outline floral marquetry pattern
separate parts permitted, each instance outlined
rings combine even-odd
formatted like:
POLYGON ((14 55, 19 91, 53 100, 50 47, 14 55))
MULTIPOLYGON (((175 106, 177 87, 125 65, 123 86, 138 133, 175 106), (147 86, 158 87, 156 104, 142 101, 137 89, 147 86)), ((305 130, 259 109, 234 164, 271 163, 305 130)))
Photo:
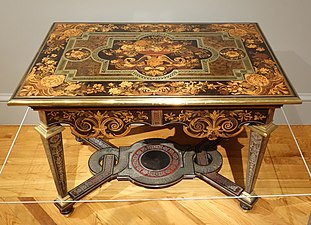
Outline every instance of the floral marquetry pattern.
POLYGON ((65 58, 67 58, 69 60, 83 60, 87 59, 90 55, 91 54, 89 50, 84 48, 80 48, 76 49, 71 49, 65 53, 65 58))
POLYGON ((182 110, 178 111, 175 111, 164 113, 164 120, 166 123, 171 122, 169 123, 178 122, 184 124, 183 129, 186 134, 192 137, 199 138, 207 138, 211 140, 214 140, 220 137, 223 138, 229 138, 235 136, 241 132, 245 123, 249 123, 262 124, 266 122, 268 111, 264 110, 256 110, 252 111, 248 110, 182 110))
POLYGON ((116 111, 101 111, 93 110, 91 111, 47 111, 46 114, 49 124, 57 123, 61 123, 70 124, 71 126, 72 133, 76 136, 84 138, 90 138, 94 137, 101 138, 112 138, 116 137, 125 136, 131 129, 130 124, 137 123, 150 123, 150 113, 142 111, 130 111, 126 110, 116 111))
POLYGON ((51 29, 46 41, 22 83, 15 97, 24 98, 58 96, 69 98, 76 96, 191 96, 288 96, 294 95, 285 79, 279 66, 256 24, 100 24, 55 23, 51 29))

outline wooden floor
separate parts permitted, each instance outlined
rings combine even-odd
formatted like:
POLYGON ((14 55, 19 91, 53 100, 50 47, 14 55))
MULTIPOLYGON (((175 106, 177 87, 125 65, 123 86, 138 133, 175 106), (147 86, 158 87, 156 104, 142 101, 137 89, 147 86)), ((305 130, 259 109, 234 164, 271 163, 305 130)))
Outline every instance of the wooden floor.
MULTIPOLYGON (((112 181, 102 186, 84 199, 92 201, 100 200, 100 203, 77 203, 74 212, 68 217, 62 216, 51 202, 56 198, 56 192, 39 136, 34 130, 32 126, 24 126, 21 130, 20 134, 0 177, 0 224, 45 224, 77 225, 84 224, 98 225, 107 224, 111 225, 118 224, 134 225, 145 224, 184 224, 188 225, 197 224, 257 224, 261 225, 268 224, 308 224, 311 208, 311 196, 304 196, 311 193, 311 181, 308 173, 289 130, 287 126, 281 126, 272 134, 255 189, 257 194, 264 196, 257 203, 251 211, 247 212, 242 211, 236 199, 224 199, 224 195, 198 179, 190 180, 184 180, 169 188, 155 190, 145 189, 124 181, 112 181)), ((246 166, 248 134, 247 130, 234 140, 224 141, 218 149, 223 156, 224 162, 220 173, 242 185, 246 166), (229 166, 228 155, 233 167, 229 166)), ((95 151, 89 146, 77 143, 71 135, 68 127, 64 132, 64 140, 68 181, 69 189, 91 176, 88 170, 87 163, 88 158, 95 151)), ((127 146, 141 139, 152 137, 170 138, 182 144, 183 141, 194 143, 199 140, 186 139, 180 131, 171 127, 152 130, 145 127, 137 127, 127 137, 111 140, 111 143, 117 146, 123 145, 127 146)), ((311 126, 294 126, 293 128, 308 165, 311 167, 311 154, 309 150, 311 146, 311 126)), ((0 167, 2 165, 18 127, 14 126, 0 126, 0 167)))

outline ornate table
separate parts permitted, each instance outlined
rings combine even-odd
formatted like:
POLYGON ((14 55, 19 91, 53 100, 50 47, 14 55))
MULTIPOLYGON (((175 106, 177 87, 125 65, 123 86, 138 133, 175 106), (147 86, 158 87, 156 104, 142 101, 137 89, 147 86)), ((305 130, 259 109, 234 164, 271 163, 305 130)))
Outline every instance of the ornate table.
POLYGON ((253 23, 185 24, 117 24, 95 23, 55 23, 51 28, 38 53, 8 105, 26 105, 39 112, 41 123, 36 128, 41 135, 59 197, 56 205, 63 214, 71 213, 74 203, 64 200, 78 200, 102 184, 112 179, 127 180, 146 187, 165 187, 176 183, 182 179, 198 177, 229 195, 237 196, 243 208, 251 209, 257 199, 253 191, 256 179, 270 134, 276 127, 272 122, 275 109, 283 105, 300 103, 300 99, 292 88, 257 24, 253 23), (67 190, 66 175, 61 131, 64 129, 61 124, 69 124, 78 141, 88 143, 98 150, 90 158, 89 163, 90 169, 94 176, 71 190, 67 190), (245 124, 251 129, 245 187, 241 187, 218 173, 222 163, 221 155, 217 151, 217 145, 221 140, 237 136, 243 129, 245 124), (105 139, 123 136, 129 133, 134 123, 158 126, 179 123, 186 134, 195 138, 202 138, 202 142, 196 146, 183 145, 162 139, 149 139, 138 142, 131 146, 116 148, 108 144, 105 139))

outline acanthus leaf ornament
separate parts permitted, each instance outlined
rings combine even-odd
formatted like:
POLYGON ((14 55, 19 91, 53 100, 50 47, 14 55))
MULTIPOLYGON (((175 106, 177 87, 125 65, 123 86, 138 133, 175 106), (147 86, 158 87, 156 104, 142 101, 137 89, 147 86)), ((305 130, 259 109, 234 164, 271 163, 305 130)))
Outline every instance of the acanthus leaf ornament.
POLYGON ((86 138, 90 138, 94 137, 101 138, 112 138, 116 137, 125 136, 131 129, 130 124, 137 123, 148 123, 150 117, 147 112, 139 111, 132 111, 124 110, 116 111, 87 110, 83 111, 47 111, 46 114, 49 119, 48 123, 52 124, 57 122, 60 123, 70 124, 72 132, 75 136, 86 138))
POLYGON ((263 111, 259 111, 239 110, 179 110, 181 111, 171 112, 164 114, 164 118, 165 122, 183 123, 183 131, 188 135, 195 138, 207 138, 211 140, 214 140, 218 138, 229 138, 238 135, 243 129, 243 124, 248 123, 265 123, 266 119, 267 112, 263 111))

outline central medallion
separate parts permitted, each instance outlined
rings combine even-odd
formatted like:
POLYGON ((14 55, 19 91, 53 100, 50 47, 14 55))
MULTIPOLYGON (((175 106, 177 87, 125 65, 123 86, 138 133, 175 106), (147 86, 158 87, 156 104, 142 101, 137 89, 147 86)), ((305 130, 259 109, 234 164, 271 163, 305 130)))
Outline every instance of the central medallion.
POLYGON ((240 39, 234 37, 230 37, 227 33, 219 32, 194 32, 190 33, 184 32, 93 32, 89 33, 84 33, 78 37, 71 37, 68 41, 63 53, 62 57, 57 66, 55 74, 62 75, 66 75, 66 81, 88 82, 106 82, 127 81, 131 82, 140 81, 162 81, 166 80, 179 81, 194 81, 233 80, 243 80, 246 73, 254 73, 254 71, 240 39))
POLYGON ((108 61, 108 65, 103 69, 103 73, 115 70, 133 70, 142 77, 158 77, 172 75, 172 71, 179 71, 193 69, 208 72, 208 67, 206 63, 201 60, 207 61, 214 55, 210 50, 198 47, 198 40, 175 40, 167 35, 159 34, 151 34, 149 35, 140 37, 136 40, 114 40, 110 48, 104 48, 99 50, 97 55, 100 59, 108 61))
POLYGON ((141 164, 146 168, 152 170, 160 170, 165 168, 169 165, 171 160, 170 159, 169 155, 164 152, 155 150, 153 150, 143 154, 141 158, 141 164))
POLYGON ((139 173, 144 176, 151 177, 164 177, 169 176, 175 172, 176 170, 180 168, 181 164, 181 158, 177 150, 166 145, 158 144, 147 144, 137 149, 133 154, 131 158, 133 169, 139 173))

